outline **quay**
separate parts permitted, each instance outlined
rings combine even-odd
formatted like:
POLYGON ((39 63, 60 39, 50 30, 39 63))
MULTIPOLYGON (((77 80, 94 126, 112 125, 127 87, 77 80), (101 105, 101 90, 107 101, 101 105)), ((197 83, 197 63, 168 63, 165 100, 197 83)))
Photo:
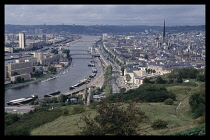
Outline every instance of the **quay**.
POLYGON ((102 87, 102 86, 104 82, 104 74, 103 67, 100 60, 98 59, 100 58, 96 59, 97 63, 99 66, 101 70, 101 74, 97 77, 92 80, 87 84, 85 84, 77 88, 65 93, 63 93, 61 94, 67 95, 71 95, 76 92, 78 92, 86 88, 87 87, 95 86, 98 87, 102 87))

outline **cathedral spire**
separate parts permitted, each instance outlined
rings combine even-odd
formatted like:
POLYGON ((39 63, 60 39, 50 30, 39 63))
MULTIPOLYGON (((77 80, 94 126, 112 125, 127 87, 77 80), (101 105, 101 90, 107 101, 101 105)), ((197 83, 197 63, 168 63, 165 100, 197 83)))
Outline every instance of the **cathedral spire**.
POLYGON ((164 19, 164 23, 163 32, 163 43, 165 43, 165 21, 164 19))

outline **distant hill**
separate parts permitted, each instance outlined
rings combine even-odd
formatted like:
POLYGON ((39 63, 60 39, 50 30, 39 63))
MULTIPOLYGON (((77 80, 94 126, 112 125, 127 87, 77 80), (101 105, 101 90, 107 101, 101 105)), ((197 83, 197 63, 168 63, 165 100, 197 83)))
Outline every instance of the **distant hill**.
MULTIPOLYGON (((68 32, 74 34, 88 34, 115 33, 115 34, 120 33, 129 33, 133 32, 134 33, 143 32, 146 30, 154 29, 160 31, 164 30, 162 26, 156 26, 136 25, 111 25, 91 25, 87 26, 83 25, 16 25, 6 24, 5 27, 5 33, 18 33, 22 31, 25 31, 33 33, 35 29, 42 29, 42 32, 45 33, 57 33, 68 32)), ((201 25, 197 26, 166 26, 166 32, 171 32, 169 33, 176 32, 183 32, 195 30, 205 30, 205 25, 201 25)))

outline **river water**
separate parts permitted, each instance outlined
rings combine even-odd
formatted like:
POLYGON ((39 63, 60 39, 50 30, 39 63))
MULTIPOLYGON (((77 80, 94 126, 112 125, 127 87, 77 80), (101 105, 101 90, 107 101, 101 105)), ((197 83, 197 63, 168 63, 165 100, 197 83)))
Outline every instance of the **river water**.
MULTIPOLYGON (((39 81, 34 83, 19 87, 11 89, 5 90, 5 105, 10 100, 19 99, 17 98, 27 97, 33 94, 38 94, 39 98, 43 98, 45 96, 44 95, 57 91, 61 91, 61 93, 65 93, 69 91, 69 87, 76 84, 80 80, 88 77, 92 72, 92 67, 88 67, 88 62, 89 64, 92 57, 88 55, 72 55, 72 62, 71 66, 67 68, 68 70, 63 75, 59 75, 56 79, 54 79, 44 82, 39 81)), ((86 54, 88 49, 93 46, 94 41, 80 41, 68 47, 70 50, 70 54, 86 54)), ((82 36, 82 40, 91 40, 98 39, 98 36, 89 36, 86 35, 82 36)), ((97 75, 99 75, 101 71, 100 70, 98 66, 96 64, 96 68, 98 72, 97 75)))

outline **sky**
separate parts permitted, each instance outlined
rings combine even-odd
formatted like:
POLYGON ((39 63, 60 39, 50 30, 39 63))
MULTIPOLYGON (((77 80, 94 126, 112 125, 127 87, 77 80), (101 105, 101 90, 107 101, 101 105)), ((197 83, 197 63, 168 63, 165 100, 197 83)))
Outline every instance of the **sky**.
POLYGON ((24 25, 44 25, 42 24, 51 25, 62 25, 60 24, 69 25, 103 25, 139 25, 162 26, 165 19, 166 23, 166 26, 203 25, 205 25, 205 5, 5 5, 5 24, 24 25))

